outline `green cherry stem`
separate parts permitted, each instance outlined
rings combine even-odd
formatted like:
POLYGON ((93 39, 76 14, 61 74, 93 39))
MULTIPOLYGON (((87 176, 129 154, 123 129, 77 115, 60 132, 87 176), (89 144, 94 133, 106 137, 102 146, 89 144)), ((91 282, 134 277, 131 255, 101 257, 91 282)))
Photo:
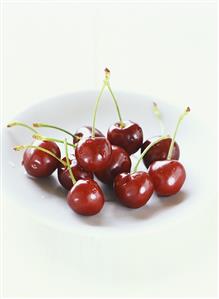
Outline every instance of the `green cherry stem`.
POLYGON ((102 96, 104 90, 106 86, 106 76, 107 76, 105 72, 105 81, 104 79, 103 84, 96 100, 96 101, 93 114, 92 129, 92 133, 91 137, 94 138, 95 136, 96 119, 97 111, 99 106, 100 100, 102 96))
POLYGON ((109 80, 110 78, 110 71, 107 67, 105 70, 106 75, 105 79, 106 83, 106 85, 113 99, 117 112, 120 123, 120 127, 123 128, 125 126, 123 121, 122 118, 118 103, 118 102, 111 88, 109 80))
POLYGON ((66 137, 64 141, 65 149, 66 161, 68 170, 73 184, 73 186, 76 182, 76 180, 73 174, 70 164, 68 152, 68 146, 66 137))
POLYGON ((178 130, 179 127, 185 116, 190 112, 190 108, 188 106, 180 116, 177 123, 173 136, 171 142, 168 153, 167 158, 167 160, 171 160, 174 146, 174 144, 178 130))
POLYGON ((8 129, 9 128, 16 126, 21 126, 26 128, 37 134, 38 134, 38 131, 36 130, 32 127, 22 122, 19 122, 15 121, 17 122, 12 122, 7 125, 8 129))
MULTIPOLYGON (((60 139, 48 137, 46 137, 40 134, 35 134, 31 137, 33 137, 33 139, 45 141, 50 141, 64 144, 64 141, 60 139)), ((77 146, 75 145, 67 142, 68 146, 70 146, 74 148, 77 146)))
POLYGON ((53 157, 66 167, 67 166, 65 162, 59 158, 52 152, 44 148, 39 146, 29 145, 18 145, 20 146, 16 146, 13 148, 15 151, 19 151, 27 149, 36 149, 44 152, 48 154, 53 157))
POLYGON ((33 127, 43 127, 52 128, 58 130, 67 134, 74 138, 75 136, 78 140, 79 139, 81 138, 77 136, 66 130, 55 125, 48 124, 44 123, 33 123, 33 127))
POLYGON ((169 135, 165 135, 167 136, 163 136, 159 138, 155 141, 150 143, 145 149, 140 156, 134 168, 132 173, 135 173, 137 170, 140 163, 143 159, 146 154, 150 149, 151 148, 156 144, 162 140, 169 138, 169 135))
POLYGON ((158 103, 153 102, 153 105, 152 110, 156 118, 158 119, 160 127, 161 133, 161 135, 164 135, 165 129, 164 123, 163 122, 161 113, 159 108, 157 104, 158 103))

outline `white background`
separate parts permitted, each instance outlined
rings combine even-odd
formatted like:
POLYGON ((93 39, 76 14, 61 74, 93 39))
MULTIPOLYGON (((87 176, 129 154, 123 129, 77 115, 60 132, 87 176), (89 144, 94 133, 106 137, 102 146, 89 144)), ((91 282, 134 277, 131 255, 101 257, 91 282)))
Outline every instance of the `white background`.
MULTIPOLYGON (((189 104, 193 110, 209 122, 210 127, 216 124, 216 9, 213 1, 203 1, 184 3, 180 1, 170 2, 127 3, 77 4, 66 1, 58 3, 48 1, 44 2, 7 2, 3 4, 3 105, 4 111, 3 118, 4 122, 14 119, 13 115, 26 106, 44 98, 63 93, 87 89, 99 89, 105 66, 110 67, 112 74, 112 84, 115 89, 144 93, 183 106, 189 104)), ((118 290, 113 290, 114 286, 109 282, 109 286, 94 285, 84 286, 82 277, 78 276, 77 287, 72 288, 70 270, 63 267, 70 257, 63 257, 63 263, 54 261, 54 256, 63 256, 59 244, 70 238, 43 226, 26 214, 6 201, 4 212, 4 273, 3 285, 5 296, 73 296, 88 295, 163 296, 213 296, 216 292, 216 253, 214 249, 208 258, 204 257, 199 269, 192 268, 185 270, 181 276, 172 278, 167 285, 149 285, 142 290, 126 284, 122 280, 118 290), (192 278, 188 272, 193 273, 192 278)), ((209 222, 209 239, 202 240, 210 246, 215 246, 216 238, 214 230, 216 218, 212 213, 212 222, 209 222)), ((199 252, 198 244, 193 244, 192 252, 199 252)), ((167 270, 160 269, 165 274, 167 270)), ((112 246, 112 252, 116 252, 112 246)))

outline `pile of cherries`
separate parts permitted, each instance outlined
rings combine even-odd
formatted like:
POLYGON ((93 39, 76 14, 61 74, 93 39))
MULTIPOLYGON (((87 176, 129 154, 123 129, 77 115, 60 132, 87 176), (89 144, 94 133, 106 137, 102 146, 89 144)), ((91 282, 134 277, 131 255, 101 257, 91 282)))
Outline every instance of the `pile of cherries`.
POLYGON ((103 192, 94 177, 105 184, 112 186, 120 203, 130 208, 139 208, 143 206, 147 203, 154 191, 160 196, 169 196, 175 194, 181 189, 186 177, 186 173, 182 164, 178 161, 180 154, 179 146, 175 141, 177 130, 183 118, 190 110, 188 107, 179 118, 174 134, 172 138, 168 135, 164 135, 164 129, 160 112, 156 103, 153 103, 153 112, 160 122, 162 131, 161 136, 144 141, 142 128, 136 123, 132 121, 123 121, 117 101, 110 85, 110 71, 105 68, 105 78, 96 102, 93 115, 93 121, 92 126, 84 126, 77 130, 74 134, 57 126, 43 123, 34 123, 32 127, 22 122, 15 122, 8 124, 8 128, 19 125, 30 129, 34 133, 33 138, 35 139, 33 143, 28 145, 15 146, 15 150, 25 150, 22 163, 25 169, 30 176, 39 178, 50 176, 57 168, 57 175, 59 183, 68 191, 67 198, 67 203, 76 213, 87 216, 97 214, 103 207, 105 200, 103 192), (109 90, 115 105, 118 115, 119 121, 114 124, 108 129, 107 137, 95 127, 98 107, 105 88, 109 90), (72 141, 68 142, 66 138, 64 140, 42 136, 35 128, 46 127, 59 130, 66 134, 70 135, 72 141), (132 171, 130 156, 138 151, 140 148, 141 154, 132 171), (65 157, 61 158, 61 152, 57 143, 62 143, 65 147, 65 157), (142 160, 145 166, 148 171, 138 171, 138 167, 142 160), (73 149, 73 153, 69 157, 69 148, 73 149))

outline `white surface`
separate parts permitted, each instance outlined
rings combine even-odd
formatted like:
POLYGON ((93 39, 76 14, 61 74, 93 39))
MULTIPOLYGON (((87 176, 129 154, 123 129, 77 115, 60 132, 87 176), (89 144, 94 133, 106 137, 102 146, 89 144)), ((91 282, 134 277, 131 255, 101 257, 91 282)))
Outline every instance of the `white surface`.
MULTIPOLYGON (((95 235, 90 232, 85 236, 54 229, 46 226, 9 200, 8 195, 4 196, 4 245, 4 269, 3 292, 5 296, 108 296, 213 296, 216 292, 216 172, 215 168, 216 146, 216 67, 215 63, 216 57, 216 10, 214 4, 106 4, 102 5, 48 4, 19 4, 4 4, 4 121, 12 120, 15 113, 29 104, 50 96, 82 89, 99 88, 102 80, 103 68, 108 65, 112 72, 112 86, 116 89, 146 94, 178 108, 171 111, 178 111, 189 103, 192 109, 191 118, 186 120, 180 133, 186 155, 182 158, 192 162, 188 166, 195 184, 194 192, 201 192, 200 204, 183 202, 185 209, 178 220, 164 225, 161 235, 152 225, 147 237, 139 237, 139 233, 131 236, 118 234, 95 235), (192 125, 187 142, 183 143, 185 131, 192 125), (197 164, 200 170, 197 175, 197 164)), ((18 131, 23 135, 23 130, 16 128, 11 135, 18 131)), ((48 119, 53 113, 52 107, 48 119)), ((25 116, 31 121, 31 115, 25 116)))

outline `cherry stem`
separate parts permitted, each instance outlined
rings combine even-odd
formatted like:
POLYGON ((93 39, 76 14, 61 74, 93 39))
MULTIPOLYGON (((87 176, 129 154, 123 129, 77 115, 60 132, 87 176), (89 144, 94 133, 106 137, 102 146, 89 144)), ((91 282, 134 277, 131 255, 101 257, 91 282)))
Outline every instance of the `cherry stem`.
POLYGON ((95 134, 96 120, 97 111, 99 106, 100 100, 102 96, 104 90, 106 86, 106 79, 105 79, 102 86, 97 98, 95 105, 94 111, 93 114, 92 131, 91 137, 94 138, 95 138, 95 134))
POLYGON ((120 127, 122 128, 125 127, 124 123, 122 119, 121 113, 119 107, 118 102, 111 88, 109 80, 110 78, 110 70, 106 68, 105 71, 105 83, 113 99, 114 103, 116 107, 117 112, 120 123, 120 127))
POLYGON ((73 185, 76 183, 76 180, 73 174, 70 164, 68 152, 68 145, 66 137, 64 141, 65 148, 65 152, 66 158, 67 168, 69 172, 73 185))
POLYGON ((36 130, 32 127, 22 122, 12 122, 7 125, 8 128, 16 126, 21 126, 26 128, 37 134, 38 134, 38 131, 36 130))
MULTIPOLYGON (((47 137, 43 136, 40 134, 34 134, 32 137, 37 140, 48 141, 50 141, 64 144, 64 141, 60 139, 47 137)), ((74 148, 77 146, 75 145, 67 142, 68 146, 70 146, 74 148)))
POLYGON ((13 148, 16 152, 17 151, 28 149, 36 149, 44 152, 48 154, 53 157, 66 167, 67 166, 65 162, 59 158, 52 152, 44 148, 39 146, 29 145, 18 145, 20 146, 16 146, 13 148))
POLYGON ((161 133, 161 135, 164 135, 165 129, 164 123, 163 122, 161 113, 159 108, 157 104, 158 103, 153 102, 153 107, 152 109, 155 116, 158 120, 159 122, 161 133))
POLYGON ((171 160, 174 146, 175 141, 178 130, 179 127, 185 116, 190 112, 190 108, 188 106, 180 116, 177 123, 173 136, 171 142, 168 153, 167 158, 167 160, 171 160))
POLYGON ((150 143, 145 149, 140 156, 134 168, 132 173, 135 173, 137 170, 140 163, 143 159, 146 154, 150 149, 151 148, 156 144, 160 142, 162 140, 169 138, 169 135, 165 135, 167 136, 163 136, 159 138, 155 141, 150 143))
POLYGON ((52 128, 63 132, 69 135, 74 138, 74 137, 78 139, 79 141, 80 139, 81 138, 64 129, 54 125, 43 123, 33 123, 33 127, 43 127, 52 128))

